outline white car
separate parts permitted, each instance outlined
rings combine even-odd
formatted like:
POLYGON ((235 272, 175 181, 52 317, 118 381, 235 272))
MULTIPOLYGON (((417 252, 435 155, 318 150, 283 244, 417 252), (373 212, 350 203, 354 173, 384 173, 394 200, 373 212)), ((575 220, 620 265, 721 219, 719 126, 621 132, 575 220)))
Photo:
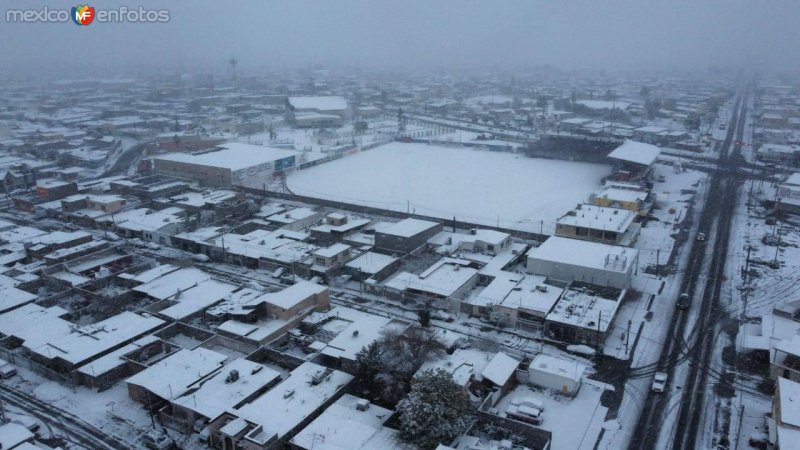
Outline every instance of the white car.
POLYGON ((145 445, 148 449, 157 450, 168 450, 174 448, 174 441, 169 437, 165 434, 159 432, 155 430, 153 430, 143 435, 142 439, 145 445))
POLYGON ((665 391, 668 375, 664 372, 656 372, 654 376, 653 382, 651 388, 653 392, 661 393, 665 391))

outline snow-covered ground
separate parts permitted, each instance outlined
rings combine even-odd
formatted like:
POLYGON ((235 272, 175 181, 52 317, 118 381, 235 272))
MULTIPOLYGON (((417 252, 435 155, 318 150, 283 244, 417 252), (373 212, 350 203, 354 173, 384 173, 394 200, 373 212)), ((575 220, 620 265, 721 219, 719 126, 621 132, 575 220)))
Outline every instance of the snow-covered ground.
POLYGON ((576 205, 585 201, 591 192, 600 187, 602 178, 610 173, 609 165, 529 158, 516 154, 421 144, 391 143, 358 154, 293 173, 288 177, 288 186, 294 193, 381 208, 427 215, 446 219, 451 218, 483 224, 537 232, 543 224, 545 233, 552 232, 555 219, 576 205))
POLYGON ((575 397, 569 397, 547 390, 542 390, 526 385, 520 385, 515 388, 498 403, 496 407, 501 414, 509 407, 514 398, 540 398, 544 406, 543 421, 539 427, 552 432, 552 439, 551 448, 556 449, 592 450, 604 425, 607 408, 601 405, 600 399, 605 386, 601 383, 586 379, 575 397))

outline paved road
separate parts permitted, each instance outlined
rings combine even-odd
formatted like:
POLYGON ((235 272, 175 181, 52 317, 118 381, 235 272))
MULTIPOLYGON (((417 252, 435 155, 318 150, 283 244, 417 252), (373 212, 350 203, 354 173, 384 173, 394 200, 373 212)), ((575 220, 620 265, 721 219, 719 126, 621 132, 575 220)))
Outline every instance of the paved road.
MULTIPOLYGON (((710 197, 700 217, 699 230, 714 238, 713 242, 695 242, 691 250, 689 262, 680 292, 687 292, 692 300, 691 308, 686 310, 675 308, 667 341, 657 364, 632 369, 631 377, 651 376, 655 371, 663 371, 669 374, 670 383, 680 383, 675 377, 677 367, 689 360, 688 374, 680 392, 681 397, 677 414, 678 420, 673 443, 673 449, 693 449, 697 440, 697 428, 702 414, 705 379, 708 375, 709 359, 716 329, 714 321, 718 313, 718 303, 727 253, 731 221, 742 176, 739 168, 742 164, 740 143, 744 127, 748 86, 737 98, 734 121, 736 127, 730 127, 719 156, 715 170, 711 173, 708 192, 710 197), (690 332, 688 342, 685 338, 690 315, 696 311, 697 317, 694 327, 690 332)), ((656 449, 668 404, 668 390, 661 394, 649 393, 628 449, 656 449)))
POLYGON ((65 439, 84 448, 91 449, 125 450, 139 447, 116 437, 106 434, 99 429, 71 413, 51 405, 10 386, 4 385, 0 389, 0 396, 3 402, 16 407, 35 417, 54 429, 62 432, 65 439))

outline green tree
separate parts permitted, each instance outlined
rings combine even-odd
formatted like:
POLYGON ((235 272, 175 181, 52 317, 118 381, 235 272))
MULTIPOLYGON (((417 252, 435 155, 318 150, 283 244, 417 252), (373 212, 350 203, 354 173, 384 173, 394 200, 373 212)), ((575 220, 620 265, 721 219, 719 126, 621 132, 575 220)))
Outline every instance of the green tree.
POLYGON ((441 443, 447 443, 463 432, 471 425, 475 408, 470 402, 461 388, 453 382, 452 377, 448 372, 442 369, 427 370, 413 380, 410 391, 407 397, 398 403, 397 410, 400 415, 400 437, 424 449, 434 449, 441 443))

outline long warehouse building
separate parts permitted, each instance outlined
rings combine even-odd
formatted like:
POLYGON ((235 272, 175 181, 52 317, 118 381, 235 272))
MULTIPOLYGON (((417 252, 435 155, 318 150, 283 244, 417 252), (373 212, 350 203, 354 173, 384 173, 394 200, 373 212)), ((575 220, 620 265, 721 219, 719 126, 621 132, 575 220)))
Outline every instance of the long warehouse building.
POLYGON ((276 175, 294 167, 296 162, 296 152, 277 148, 240 143, 230 143, 221 145, 218 149, 196 153, 171 153, 152 157, 153 168, 156 173, 193 179, 212 186, 238 186, 260 188, 273 179, 276 175))

